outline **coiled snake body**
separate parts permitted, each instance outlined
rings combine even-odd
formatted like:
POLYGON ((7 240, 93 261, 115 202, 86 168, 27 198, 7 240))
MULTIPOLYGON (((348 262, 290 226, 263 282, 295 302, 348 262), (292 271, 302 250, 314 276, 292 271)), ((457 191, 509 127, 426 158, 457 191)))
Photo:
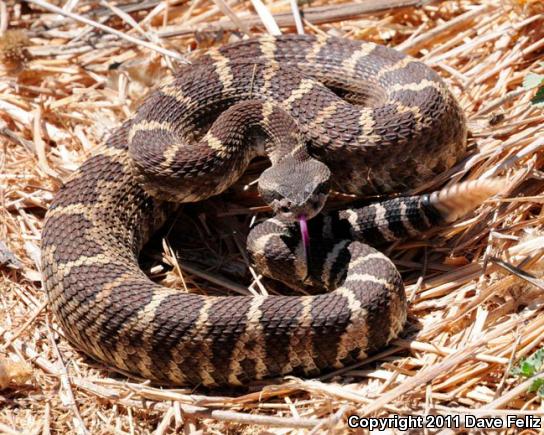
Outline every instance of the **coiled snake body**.
POLYGON ((138 254, 143 244, 163 221, 171 205, 164 200, 195 201, 220 193, 237 180, 253 157, 268 154, 273 164, 268 178, 262 174, 261 192, 276 211, 316 214, 321 209, 329 183, 335 190, 357 194, 386 193, 407 189, 452 166, 465 149, 466 128, 462 111, 437 74, 418 61, 382 46, 330 37, 286 36, 253 39, 233 44, 200 57, 146 99, 133 118, 116 130, 102 148, 82 166, 57 194, 49 210, 42 238, 43 277, 51 306, 69 340, 91 356, 119 368, 154 380, 176 384, 239 385, 253 379, 289 373, 310 375, 349 364, 384 346, 401 331, 407 312, 402 280, 388 257, 365 244, 416 235, 430 226, 455 219, 492 191, 490 183, 474 182, 422 197, 399 198, 361 208, 320 215, 310 221, 311 256, 302 262, 303 245, 297 229, 282 215, 255 226, 248 238, 248 248, 261 272, 291 283, 308 282, 334 291, 316 296, 210 297, 184 293, 155 284, 138 267, 138 254), (295 185, 310 186, 302 205, 281 190, 293 191, 295 185), (327 166, 332 176, 325 183, 316 175, 328 175, 327 166))

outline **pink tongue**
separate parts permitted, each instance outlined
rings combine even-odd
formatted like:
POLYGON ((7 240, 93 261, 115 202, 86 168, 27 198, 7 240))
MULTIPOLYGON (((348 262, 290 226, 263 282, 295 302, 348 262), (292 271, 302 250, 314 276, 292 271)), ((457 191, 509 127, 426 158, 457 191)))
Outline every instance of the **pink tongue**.
POLYGON ((308 263, 308 255, 309 241, 310 243, 308 229, 306 217, 303 215, 299 217, 299 222, 304 250, 304 259, 307 267, 308 263))

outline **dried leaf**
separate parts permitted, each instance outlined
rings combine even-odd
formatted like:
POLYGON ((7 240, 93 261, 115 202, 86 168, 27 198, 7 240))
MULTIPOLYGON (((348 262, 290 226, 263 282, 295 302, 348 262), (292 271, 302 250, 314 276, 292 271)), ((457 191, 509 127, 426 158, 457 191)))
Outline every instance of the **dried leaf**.
POLYGON ((24 384, 31 378, 32 372, 31 367, 26 363, 22 361, 14 361, 2 358, 0 358, 0 390, 4 389, 11 385, 15 386, 24 384))

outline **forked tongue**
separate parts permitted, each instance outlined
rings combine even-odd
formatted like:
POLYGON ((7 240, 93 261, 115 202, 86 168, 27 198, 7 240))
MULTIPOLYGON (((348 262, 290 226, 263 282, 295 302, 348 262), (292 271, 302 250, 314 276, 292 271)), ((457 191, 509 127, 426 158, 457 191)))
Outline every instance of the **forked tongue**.
POLYGON ((309 248, 309 234, 306 216, 305 215, 301 215, 298 219, 302 238, 304 253, 304 260, 306 265, 307 271, 308 269, 308 262, 309 254, 308 256, 309 248))

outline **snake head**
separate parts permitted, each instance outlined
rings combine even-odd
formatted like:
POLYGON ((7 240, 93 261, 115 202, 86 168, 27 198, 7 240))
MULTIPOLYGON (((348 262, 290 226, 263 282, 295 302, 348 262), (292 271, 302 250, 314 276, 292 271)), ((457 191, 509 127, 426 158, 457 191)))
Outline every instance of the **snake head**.
POLYGON ((310 157, 302 161, 289 157, 285 157, 262 173, 258 181, 258 187, 262 197, 271 207, 276 215, 288 221, 300 221, 301 217, 309 220, 318 214, 325 204, 330 188, 330 170, 325 164, 310 157))

